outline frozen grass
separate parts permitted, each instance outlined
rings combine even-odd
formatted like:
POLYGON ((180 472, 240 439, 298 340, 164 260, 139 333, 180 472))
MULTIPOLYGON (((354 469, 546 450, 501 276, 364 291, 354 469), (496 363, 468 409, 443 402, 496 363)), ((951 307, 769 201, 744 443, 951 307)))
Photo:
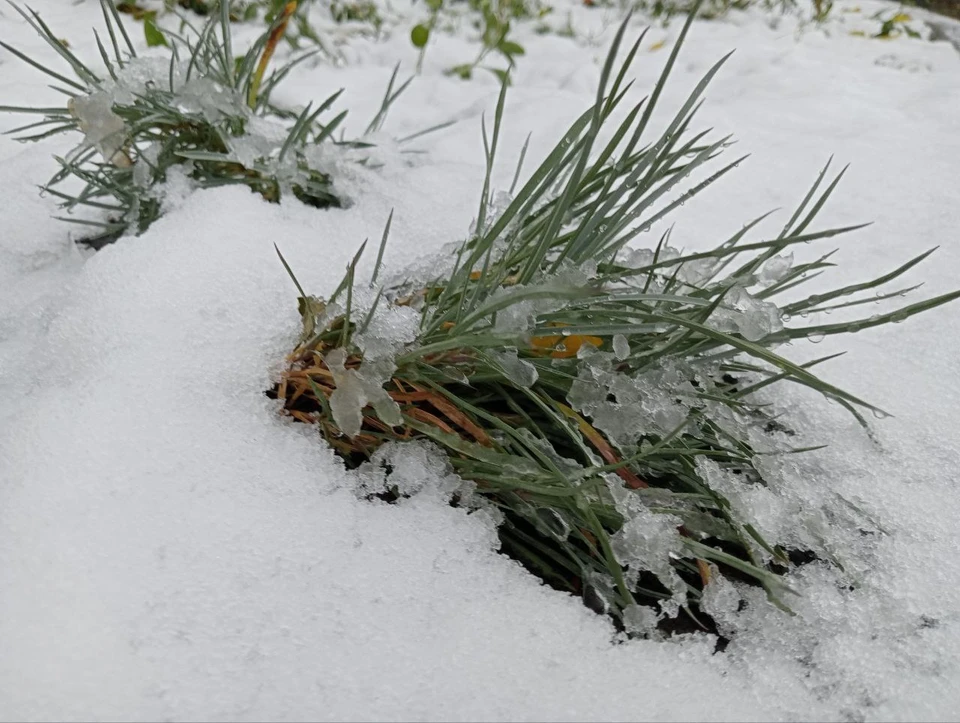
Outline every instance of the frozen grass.
MULTIPOLYGON (((648 634, 660 618, 675 618, 681 608, 695 621, 717 569, 763 587, 777 606, 789 609, 780 577, 796 559, 829 559, 825 549, 790 550, 784 540, 764 539, 748 509, 738 508, 728 496, 743 485, 768 487, 760 457, 778 452, 800 453, 769 434, 792 423, 774 419, 754 392, 781 382, 798 382, 841 404, 866 426, 858 408, 885 417, 883 411, 819 378, 810 370, 835 354, 800 365, 774 351, 785 342, 841 334, 900 321, 960 297, 959 291, 841 323, 807 325, 807 316, 902 296, 912 290, 887 286, 931 254, 928 250, 882 276, 806 295, 804 285, 832 267, 831 252, 794 266, 792 248, 861 228, 814 230, 812 225, 843 174, 822 188, 826 167, 778 236, 770 240, 747 241, 758 217, 713 250, 685 255, 668 245, 669 232, 650 250, 630 250, 628 244, 741 163, 734 159, 691 187, 689 178, 720 154, 729 141, 690 131, 704 90, 725 61, 713 65, 660 135, 648 140, 647 129, 692 21, 691 14, 649 98, 627 110, 604 145, 596 141, 628 88, 627 73, 644 37, 640 36, 617 69, 623 24, 607 56, 594 105, 582 114, 513 197, 493 196, 491 179, 503 117, 506 83, 501 91, 490 136, 484 129, 487 172, 474 235, 452 253, 457 261, 445 276, 386 287, 377 284, 383 245, 369 284, 356 285, 357 256, 329 301, 300 293, 304 332, 276 394, 298 420, 318 423, 322 436, 352 467, 366 461, 387 465, 392 453, 380 449, 388 441, 430 440, 446 450, 457 473, 506 516, 500 533, 504 549, 557 588, 575 593, 630 633, 648 634)), ((372 486, 371 495, 404 495, 388 474, 372 486)))
MULTIPOLYGON (((96 36, 104 71, 95 72, 70 50, 35 12, 11 5, 70 68, 72 79, 2 42, 2 47, 60 84, 55 88, 69 98, 64 106, 42 107, 0 106, 0 111, 40 115, 43 119, 13 130, 24 141, 36 141, 60 133, 83 132, 84 141, 60 161, 61 169, 43 188, 61 201, 68 213, 80 208, 99 212, 95 217, 71 220, 94 227, 86 240, 96 247, 130 229, 140 234, 162 215, 164 184, 179 181, 195 188, 242 184, 273 203, 288 194, 317 209, 343 205, 325 168, 331 164, 322 150, 346 115, 345 111, 323 124, 318 118, 332 107, 340 93, 334 93, 315 108, 310 102, 299 114, 276 107, 270 101, 272 93, 304 55, 266 74, 276 47, 287 26, 291 13, 281 13, 242 55, 234 56, 231 24, 226 5, 200 29, 189 27, 187 37, 169 33, 171 52, 168 63, 158 58, 140 59, 115 7, 109 0, 100 0, 109 43, 96 36), (82 181, 82 190, 72 191, 67 179, 82 181)), ((394 99, 389 88, 382 112, 394 99)), ((340 145, 363 147, 357 142, 340 145)))
MULTIPOLYGON (((55 200, 36 193, 68 148, 60 136, 25 146, 0 138, 0 573, 0 711, 16 719, 871 720, 951 720, 960 706, 960 577, 957 492, 960 337, 952 304, 907 323, 785 345, 776 352, 802 363, 849 349, 829 364, 829 380, 897 416, 870 422, 875 442, 845 410, 803 385, 779 384, 756 391, 796 432, 787 442, 814 452, 761 457, 771 488, 745 484, 725 496, 756 517, 763 537, 823 548, 844 567, 816 561, 785 573, 792 617, 768 603, 763 589, 732 581, 744 609, 722 584, 709 607, 729 646, 715 655, 716 636, 693 632, 663 641, 624 638, 577 599, 549 588, 501 553, 493 512, 450 507, 448 490, 460 485, 446 456, 412 443, 390 457, 392 483, 412 492, 391 505, 363 498, 386 468, 349 471, 312 428, 282 419, 262 391, 276 380, 299 327, 292 286, 272 248, 276 241, 305 289, 329 299, 365 236, 376 246, 391 208, 396 208, 378 281, 423 256, 418 289, 446 276, 471 216, 485 175, 479 113, 495 106, 499 88, 487 73, 466 84, 442 72, 477 50, 470 35, 439 36, 390 123, 408 135, 442 117, 462 119, 420 146, 427 154, 398 156, 386 143, 375 148, 379 169, 344 163, 336 176, 355 203, 323 213, 292 200, 270 205, 240 186, 171 193, 166 213, 146 231, 87 257, 74 247, 76 228, 53 219, 55 200), (840 494, 862 512, 836 503, 840 494)), ((756 12, 697 24, 648 125, 654 141, 709 66, 735 46, 697 117, 702 126, 733 130, 752 158, 682 208, 669 242, 685 255, 708 250, 771 207, 791 209, 754 227, 758 238, 775 239, 830 151, 852 166, 817 218, 827 228, 877 222, 843 238, 829 273, 808 281, 802 297, 877 276, 939 243, 937 259, 903 273, 904 287, 925 281, 923 298, 951 291, 960 268, 956 174, 960 147, 953 120, 960 60, 952 46, 902 37, 884 41, 852 38, 853 18, 880 10, 881 3, 840 1, 832 33, 773 31, 756 12)), ((595 95, 602 59, 590 41, 537 35, 518 25, 524 55, 506 100, 490 187, 508 190, 528 131, 527 169, 536 169, 595 95)), ((362 38, 346 47, 347 67, 300 64, 275 95, 287 106, 343 88, 352 119, 377 113, 385 77, 399 60, 409 73, 417 59, 407 37, 397 31, 376 42, 362 38)), ((51 26, 63 29, 77 57, 99 63, 90 27, 101 22, 97 3, 32 0, 51 26)), ((633 62, 638 81, 620 104, 624 113, 654 84, 681 24, 652 28, 633 62)), ((22 105, 53 105, 31 69, 1 50, 0 96, 22 105)), ((58 58, 6 5, 0 13, 0 37, 49 65, 58 58)), ((620 17, 571 4, 575 24, 605 48, 620 17)), ((846 321, 892 308, 892 299, 808 317, 809 324, 846 321)), ((378 255, 370 247, 355 269, 358 309, 378 255)), ((816 259, 816 245, 797 244, 794 265, 816 259)), ((665 228, 638 237, 639 247, 652 250, 665 228)), ((258 29, 237 25, 237 48, 258 29)))

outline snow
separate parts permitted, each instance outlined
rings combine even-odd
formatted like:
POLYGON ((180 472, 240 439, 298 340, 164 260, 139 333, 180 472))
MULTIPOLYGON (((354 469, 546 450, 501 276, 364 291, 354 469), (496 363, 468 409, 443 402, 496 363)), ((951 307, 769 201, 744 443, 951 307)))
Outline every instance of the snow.
MULTIPOLYGON (((823 367, 827 379, 893 413, 866 433, 841 409, 801 389, 769 390, 768 400, 798 434, 790 444, 831 446, 808 454, 761 458, 777 496, 730 486, 737 504, 749 506, 763 528, 817 539, 845 570, 814 562, 790 575, 792 617, 766 603, 762 591, 736 589, 749 603, 737 611, 726 580, 711 582, 709 604, 731 642, 721 654, 710 635, 624 641, 577 599, 552 591, 497 551, 493 513, 450 508, 445 498, 458 482, 427 445, 381 453, 411 497, 391 506, 359 494, 377 486, 375 464, 349 473, 311 429, 283 420, 265 395, 300 332, 295 290, 272 248, 276 242, 308 293, 329 296, 364 238, 377 239, 394 208, 385 274, 463 238, 475 214, 484 171, 479 114, 492 113, 498 89, 490 73, 462 83, 441 71, 476 54, 466 28, 429 46, 423 73, 394 105, 384 130, 399 138, 453 117, 458 124, 409 144, 425 153, 374 152, 379 168, 339 161, 335 172, 354 204, 323 212, 297 203, 267 204, 239 187, 174 193, 177 203, 146 232, 89 255, 77 250, 78 228, 55 219, 55 202, 36 193, 71 144, 66 138, 25 147, 0 138, 0 572, 0 715, 5 719, 379 719, 950 720, 960 708, 960 530, 960 412, 960 346, 955 307, 941 308, 901 324, 779 350, 800 361, 847 349, 851 353, 823 367)), ((758 12, 695 25, 663 100, 672 109, 720 55, 738 48, 709 90, 699 123, 735 135, 752 157, 725 180, 675 213, 671 246, 704 249, 771 208, 795 206, 830 153, 852 166, 823 214, 831 226, 875 221, 839 247, 833 279, 867 279, 936 244, 939 252, 907 275, 925 297, 955 289, 960 268, 960 136, 958 132, 960 53, 949 43, 902 37, 887 42, 849 35, 885 2, 839 2, 828 31, 770 23, 758 12)), ((518 30, 525 48, 507 102, 494 187, 509 189, 517 156, 530 130, 529 169, 591 100, 619 12, 571 5, 579 40, 518 30)), ((348 129, 358 134, 377 110, 393 63, 412 73, 417 54, 401 27, 382 40, 357 37, 341 48, 346 64, 297 67, 274 101, 305 104, 343 87, 348 129)), ((38 0, 31 4, 86 58, 98 57, 89 27, 100 23, 97 3, 38 0)), ((37 73, 4 52, 1 102, 47 104, 56 96, 37 73)), ((652 28, 635 65, 637 97, 649 88, 679 27, 652 28)), ((52 56, 9 10, 2 10, 0 37, 39 58, 52 56)), ((774 234, 789 215, 782 211, 760 227, 774 234)), ((409 319, 396 319, 395 339, 406 344, 409 319)), ((786 269, 780 260, 763 270, 765 283, 786 269)), ((0 131, 20 125, 23 118, 0 114, 0 131)), ((367 279, 375 261, 368 253, 357 273, 367 279)), ((650 247, 663 231, 653 228, 640 240, 650 247)), ((796 248, 798 258, 829 249, 796 248)), ((652 624, 636 610, 636 630, 652 624)))

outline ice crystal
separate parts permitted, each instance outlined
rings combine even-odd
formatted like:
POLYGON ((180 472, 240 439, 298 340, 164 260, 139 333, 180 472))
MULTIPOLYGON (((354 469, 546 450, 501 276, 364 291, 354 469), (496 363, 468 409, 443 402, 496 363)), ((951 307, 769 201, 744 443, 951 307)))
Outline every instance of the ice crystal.
POLYGON ((346 353, 342 348, 336 348, 327 353, 323 359, 335 379, 336 388, 330 397, 330 408, 335 422, 345 435, 352 438, 359 434, 363 423, 362 409, 369 404, 372 405, 377 415, 384 423, 394 426, 402 424, 403 419, 398 405, 387 393, 382 385, 389 377, 390 371, 384 374, 383 369, 373 365, 362 365, 360 369, 345 369, 346 353))
POLYGON ((721 304, 709 318, 708 325, 719 331, 727 333, 737 333, 749 341, 758 341, 783 329, 780 317, 780 310, 775 304, 758 299, 751 295, 743 286, 735 285, 726 294, 721 304))

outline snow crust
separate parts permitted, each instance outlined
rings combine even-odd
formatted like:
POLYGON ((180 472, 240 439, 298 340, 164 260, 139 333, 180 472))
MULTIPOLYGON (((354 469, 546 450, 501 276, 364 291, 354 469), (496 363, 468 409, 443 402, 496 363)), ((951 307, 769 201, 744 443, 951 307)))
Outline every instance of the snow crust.
MULTIPOLYGON (((35 193, 69 145, 56 139, 26 148, 0 137, 0 618, 0 717, 7 719, 375 719, 950 720, 960 708, 960 530, 960 390, 960 336, 956 308, 943 308, 896 326, 783 350, 801 361, 848 349, 823 371, 830 380, 894 413, 868 436, 839 408, 797 388, 767 398, 798 432, 791 444, 831 446, 805 455, 759 457, 774 490, 750 486, 706 465, 702 472, 756 518, 762 534, 822 546, 844 567, 810 564, 791 574, 793 617, 769 605, 761 593, 716 576, 708 589, 708 608, 732 642, 721 655, 708 635, 625 641, 577 599, 552 591, 496 551, 495 514, 450 508, 445 498, 461 484, 429 445, 384 448, 375 463, 349 474, 312 429, 282 420, 264 394, 299 333, 296 293, 272 249, 276 242, 309 294, 329 295, 363 238, 378 238, 391 207, 396 209, 384 263, 389 272, 461 238, 475 214, 484 166, 478 116, 493 109, 498 87, 481 73, 469 84, 443 76, 442 69, 474 51, 461 36, 438 38, 419 77, 393 108, 389 129, 399 137, 453 116, 461 122, 419 143, 424 155, 381 151, 380 168, 344 164, 336 169, 355 204, 347 210, 316 211, 293 201, 269 205, 239 187, 177 194, 177 205, 145 233, 85 257, 74 244, 78 229, 53 219, 55 203, 35 193), (364 499, 381 481, 385 464, 410 498, 395 506, 364 499)), ((930 296, 955 288, 960 269, 960 137, 955 130, 960 56, 950 43, 907 38, 883 42, 848 35, 885 2, 837 3, 835 24, 797 35, 787 19, 773 30, 761 14, 696 25, 663 101, 672 109, 720 54, 739 48, 709 92, 701 123, 735 133, 754 156, 727 181, 680 209, 670 244, 689 249, 710 247, 768 209, 795 205, 830 152, 853 164, 822 220, 832 225, 876 221, 836 254, 837 275, 849 282, 880 273, 937 243, 939 254, 907 276, 930 296)), ((618 13, 571 6, 580 40, 529 34, 508 101, 495 186, 509 188, 517 153, 531 129, 528 169, 590 101, 618 13)), ((322 99, 342 85, 354 125, 372 117, 393 63, 412 69, 416 54, 399 31, 381 42, 357 38, 343 67, 303 66, 291 74, 287 100, 322 99)), ((97 3, 32 3, 92 63, 98 55, 88 26, 99 23, 97 3)), ((0 99, 42 105, 58 98, 30 69, 3 54, 0 99)), ((652 29, 635 67, 637 99, 649 88, 678 29, 652 29)), ((623 530, 624 554, 677 543, 662 517, 623 530)), ((390 320, 364 344, 385 358, 411 339, 412 316, 390 320)), ((50 60, 11 12, 2 11, 0 37, 50 60)), ((790 265, 782 258, 761 269, 760 283, 773 283, 790 265)), ((637 631, 652 628, 648 613, 638 609, 630 622, 637 631)), ((508 354, 500 360, 522 379, 530 372, 508 354)), ((783 212, 759 228, 773 235, 786 220, 783 212)), ((651 247, 663 229, 650 229, 642 244, 651 247)), ((0 131, 21 120, 0 115, 0 131)))

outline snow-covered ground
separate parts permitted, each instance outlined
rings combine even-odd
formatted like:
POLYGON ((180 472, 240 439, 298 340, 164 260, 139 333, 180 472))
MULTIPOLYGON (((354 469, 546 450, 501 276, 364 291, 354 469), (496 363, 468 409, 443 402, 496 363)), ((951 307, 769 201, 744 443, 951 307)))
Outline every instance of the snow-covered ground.
MULTIPOLYGON (((399 154, 384 144, 379 169, 344 165, 337 180, 354 202, 348 210, 318 211, 295 202, 271 206, 238 187, 190 194, 144 234, 85 256, 73 244, 78 228, 54 219, 56 204, 36 192, 68 145, 62 138, 30 146, 0 140, 0 719, 486 719, 949 720, 960 711, 960 328, 960 307, 943 307, 902 324, 788 350, 797 359, 849 349, 822 371, 830 380, 896 415, 876 422, 873 441, 839 408, 798 390, 780 391, 774 399, 806 441, 831 447, 793 460, 787 471, 804 496, 839 492, 858 503, 888 534, 859 537, 838 529, 834 543, 848 562, 847 576, 814 564, 794 574, 796 617, 759 604, 739 615, 732 644, 720 655, 707 634, 656 641, 616 641, 611 626, 574 598, 552 591, 496 550, 496 533, 481 515, 466 515, 427 491, 396 507, 357 500, 354 479, 310 429, 284 420, 265 395, 298 331, 295 291, 273 251, 276 242, 310 293, 330 293, 362 240, 378 237, 391 207, 396 211, 385 261, 392 270, 466 235, 484 176, 479 115, 492 112, 498 88, 491 73, 463 82, 441 72, 477 52, 466 31, 431 44, 423 72, 394 106, 384 132, 397 138, 450 118, 459 122, 414 144, 424 154, 399 154)), ((662 105, 673 109, 717 57, 738 49, 709 90, 700 125, 734 133, 751 157, 735 173, 675 215, 674 246, 705 249, 769 208, 795 206, 829 155, 852 167, 824 213, 823 224, 876 223, 841 242, 835 280, 869 278, 936 244, 941 250, 907 277, 928 296, 955 289, 960 273, 960 53, 949 43, 902 37, 888 41, 852 36, 850 29, 879 27, 866 18, 889 3, 838 1, 835 21, 800 33, 788 18, 772 29, 760 13, 695 24, 662 105)), ((530 157, 541 156, 592 99, 602 59, 620 14, 570 4, 577 40, 518 29, 525 50, 508 97, 498 184, 508 185, 522 140, 532 130, 530 157)), ((304 104, 340 87, 356 133, 375 112, 394 63, 411 73, 417 58, 403 27, 379 41, 356 37, 343 50, 347 63, 300 68, 277 99, 304 104)), ((101 26, 96 1, 33 0, 33 7, 82 54, 96 58, 91 26, 101 26)), ((43 77, 5 52, 0 55, 0 104, 48 103, 43 77)), ((637 95, 650 88, 680 27, 652 28, 634 65, 637 95)), ((0 13, 0 39, 53 63, 51 53, 6 6, 0 13)), ((437 481, 444 467, 409 459, 410 473, 437 481)), ((413 16, 423 8, 398 2, 397 14, 413 16)), ((0 131, 24 119, 0 114, 0 131)), ((784 211, 765 227, 778 232, 784 211)))

